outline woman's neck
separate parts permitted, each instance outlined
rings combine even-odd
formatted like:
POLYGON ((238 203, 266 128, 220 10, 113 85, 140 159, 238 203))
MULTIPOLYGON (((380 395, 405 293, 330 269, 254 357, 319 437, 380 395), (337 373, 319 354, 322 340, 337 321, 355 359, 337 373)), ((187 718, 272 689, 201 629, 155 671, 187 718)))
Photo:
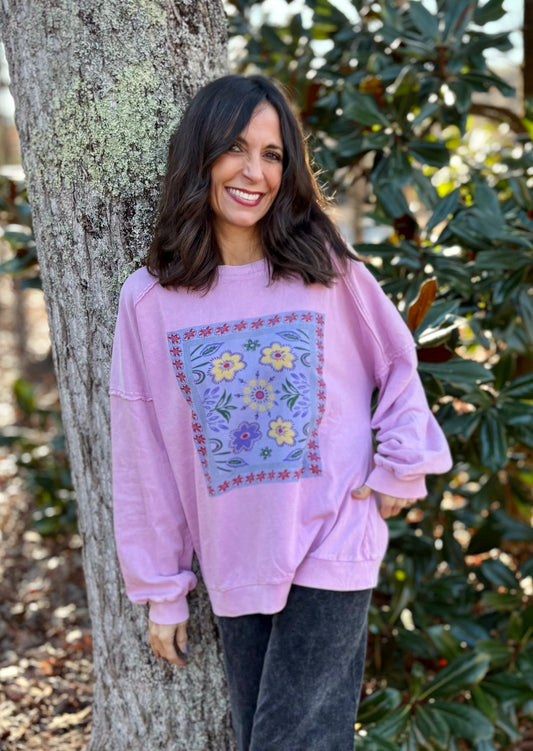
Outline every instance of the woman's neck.
POLYGON ((216 230, 216 238, 220 251, 223 265, 245 265, 259 260, 264 257, 264 254, 256 227, 234 228, 224 231, 216 230))

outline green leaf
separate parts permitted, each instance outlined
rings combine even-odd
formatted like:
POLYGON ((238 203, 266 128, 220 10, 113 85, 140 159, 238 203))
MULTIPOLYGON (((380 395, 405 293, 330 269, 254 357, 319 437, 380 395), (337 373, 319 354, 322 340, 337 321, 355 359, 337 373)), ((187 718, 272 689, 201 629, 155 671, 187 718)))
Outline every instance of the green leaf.
POLYGON ((478 3, 474 0, 456 0, 446 4, 445 25, 443 36, 445 40, 450 37, 454 37, 460 41, 464 31, 471 19, 475 8, 478 3))
POLYGON ((448 164, 450 156, 448 149, 442 142, 434 141, 411 141, 406 144, 408 152, 422 164, 425 164, 438 167, 442 167, 448 164))
POLYGON ((398 643, 404 652, 423 659, 429 660, 437 658, 438 654, 434 647, 431 645, 420 631, 409 631, 399 627, 397 637, 398 643))
POLYGON ((357 716, 358 722, 366 725, 377 721, 381 719, 391 711, 397 708, 401 703, 401 695, 398 690, 391 688, 386 688, 375 692, 361 702, 357 716))
POLYGON ((355 744, 356 742, 355 748, 356 750, 360 748, 365 751, 402 751, 400 746, 393 742, 381 737, 381 735, 370 731, 360 742, 358 737, 356 735, 355 744))
POLYGON ((426 373, 444 382, 462 389, 470 389, 474 387, 479 383, 488 381, 492 378, 490 372, 481 364, 471 360, 461 359, 457 358, 448 362, 442 363, 419 363, 418 369, 422 373, 426 373))
POLYGON ((346 98, 343 105, 344 117, 352 119, 361 124, 369 126, 378 125, 386 127, 390 125, 388 119, 378 106, 374 98, 368 94, 364 94, 353 89, 346 93, 346 98))
POLYGON ((409 7, 409 16, 419 31, 425 36, 434 38, 438 36, 439 26, 438 27, 439 21, 438 16, 429 12, 420 2, 415 2, 415 0, 411 0, 409 7))
POLYGON ((439 656, 449 661, 451 661, 463 654, 463 650, 458 639, 453 634, 450 629, 440 624, 428 627, 427 632, 428 636, 435 646, 439 656))
POLYGON ((531 699, 531 688, 528 683, 521 678, 518 674, 508 672, 491 675, 483 681, 481 685, 484 691, 492 696, 500 702, 508 702, 518 706, 531 699))
POLYGON ((458 80, 448 82, 449 87, 455 96, 455 106, 460 113, 468 113, 472 103, 472 97, 474 90, 474 88, 466 83, 463 79, 456 79, 458 80))
POLYGON ((489 657, 491 668, 499 668, 509 663, 514 654, 514 651, 512 647, 495 639, 486 639, 476 642, 476 651, 480 652, 489 657))
POLYGON ((445 220, 454 213, 459 201, 460 192, 459 188, 456 188, 441 199, 437 205, 433 214, 428 222, 426 229, 428 233, 438 224, 445 220))
POLYGON ((529 685, 533 687, 533 643, 530 642, 529 646, 520 653, 517 659, 517 666, 528 683, 529 685))
POLYGON ((449 726, 442 716, 438 709, 436 710, 433 705, 424 705, 422 704, 417 706, 413 719, 414 726, 422 742, 431 740, 427 747, 434 749, 448 749, 449 726))
POLYGON ((464 442, 470 439, 478 427, 481 417, 480 412, 472 412, 468 413, 455 415, 449 419, 444 419, 441 425, 447 436, 459 436, 464 442))
POLYGON ((478 710, 466 704, 448 703, 437 701, 432 706, 434 711, 438 712, 441 718, 447 725, 453 737, 474 741, 489 740, 493 737, 494 731, 492 723, 478 710))
POLYGON ((406 200, 403 194, 399 188, 390 184, 380 184, 374 186, 375 191, 383 207, 389 216, 396 218, 409 213, 409 208, 406 200))
POLYGON ((509 540, 528 541, 533 542, 533 529, 530 524, 526 524, 510 516, 501 509, 494 509, 491 514, 490 521, 501 533, 503 539, 509 540))
POLYGON ((411 705, 403 705, 388 713, 383 719, 379 721, 373 726, 372 731, 373 735, 385 738, 390 738, 394 739, 399 733, 403 731, 407 724, 411 711, 411 705))
POLYGON ((481 460, 484 466, 494 471, 501 469, 507 464, 508 458, 508 445, 505 427, 496 409, 492 409, 482 413, 479 432, 481 451, 481 460))
POLYGON ((493 698, 488 695, 480 686, 474 686, 471 691, 473 699, 477 707, 483 714, 486 717, 493 723, 495 723, 497 716, 497 709, 493 698))
POLYGON ((508 611, 517 609, 521 607, 523 595, 520 593, 515 594, 490 591, 485 591, 481 597, 481 601, 488 607, 497 611, 508 611))
POLYGON ((509 568, 499 559, 483 560, 479 568, 480 573, 495 587, 504 587, 508 589, 516 589, 519 585, 516 576, 513 571, 509 568))
POLYGON ((442 669, 421 694, 419 699, 449 696, 457 693, 479 682, 485 675, 489 667, 489 658, 485 655, 469 651, 451 661, 446 667, 442 669))
POLYGON ((531 266, 531 254, 526 250, 508 249, 506 250, 485 250, 477 254, 474 264, 474 268, 482 270, 499 270, 506 271, 510 269, 521 269, 531 266))
POLYGON ((474 14, 474 23, 479 26, 483 26, 492 21, 496 21, 503 17, 506 11, 503 7, 504 0, 488 0, 482 5, 477 7, 474 14))
POLYGON ((529 338, 529 340, 533 345, 533 296, 531 293, 531 287, 528 289, 523 289, 519 295, 518 305, 524 328, 529 338))
POLYGON ((533 399, 533 373, 527 373, 515 379, 500 391, 500 395, 503 396, 512 397, 516 399, 533 399))

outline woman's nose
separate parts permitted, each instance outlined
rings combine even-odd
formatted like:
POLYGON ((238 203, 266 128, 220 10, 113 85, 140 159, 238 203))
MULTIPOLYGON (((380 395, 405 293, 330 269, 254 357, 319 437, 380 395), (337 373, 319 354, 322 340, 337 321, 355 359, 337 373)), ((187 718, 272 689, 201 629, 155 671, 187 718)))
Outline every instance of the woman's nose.
POLYGON ((252 180, 256 180, 262 178, 262 169, 261 164, 260 155, 248 154, 245 161, 243 169, 243 173, 248 179, 252 180))

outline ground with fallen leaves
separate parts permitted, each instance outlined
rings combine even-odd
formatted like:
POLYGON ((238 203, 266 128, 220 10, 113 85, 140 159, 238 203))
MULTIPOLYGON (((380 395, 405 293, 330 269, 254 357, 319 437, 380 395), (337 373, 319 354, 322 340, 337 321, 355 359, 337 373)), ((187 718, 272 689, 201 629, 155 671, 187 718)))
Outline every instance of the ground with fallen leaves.
MULTIPOLYGON (((44 538, 32 529, 32 501, 19 474, 15 456, 9 448, 0 446, 0 750, 5 751, 80 751, 87 748, 90 731, 92 686, 91 638, 81 561, 80 539, 76 534, 60 539, 44 538)), ((18 417, 12 395, 12 383, 28 368, 34 375, 45 358, 48 345, 46 323, 41 294, 36 290, 20 290, 12 279, 0 274, 0 423, 2 427, 15 424, 18 417)), ((56 398, 54 380, 49 367, 43 366, 39 375, 39 397, 49 403, 56 398)))

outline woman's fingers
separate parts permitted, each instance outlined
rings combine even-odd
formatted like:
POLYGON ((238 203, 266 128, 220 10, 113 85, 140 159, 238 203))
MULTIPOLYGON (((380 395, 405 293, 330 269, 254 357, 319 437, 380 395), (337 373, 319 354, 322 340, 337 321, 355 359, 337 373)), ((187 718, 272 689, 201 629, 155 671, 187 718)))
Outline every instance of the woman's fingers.
POLYGON ((369 497, 372 491, 368 486, 364 485, 362 487, 352 490, 351 495, 355 498, 359 500, 363 500, 369 497))
POLYGON ((183 646, 187 646, 187 621, 177 624, 157 624, 149 620, 149 643, 156 657, 164 659, 178 666, 186 666, 186 661, 185 654, 177 641, 179 631, 179 637, 183 646), (177 646, 181 649, 181 655, 178 651, 177 646))
POLYGON ((385 519, 396 515, 401 512, 404 508, 408 508, 416 502, 416 499, 403 499, 385 494, 381 494, 380 499, 380 515, 385 519))
MULTIPOLYGON (((416 502, 416 499, 412 498, 407 499, 395 497, 384 493, 377 494, 381 517, 385 519, 396 515, 401 512, 404 508, 408 508, 416 502)), ((363 500, 369 497, 372 491, 368 486, 364 485, 360 488, 352 490, 351 494, 354 499, 359 500, 363 500)))
POLYGON ((189 651, 188 637, 187 630, 187 621, 178 624, 175 635, 175 645, 179 651, 183 655, 188 655, 189 651))

